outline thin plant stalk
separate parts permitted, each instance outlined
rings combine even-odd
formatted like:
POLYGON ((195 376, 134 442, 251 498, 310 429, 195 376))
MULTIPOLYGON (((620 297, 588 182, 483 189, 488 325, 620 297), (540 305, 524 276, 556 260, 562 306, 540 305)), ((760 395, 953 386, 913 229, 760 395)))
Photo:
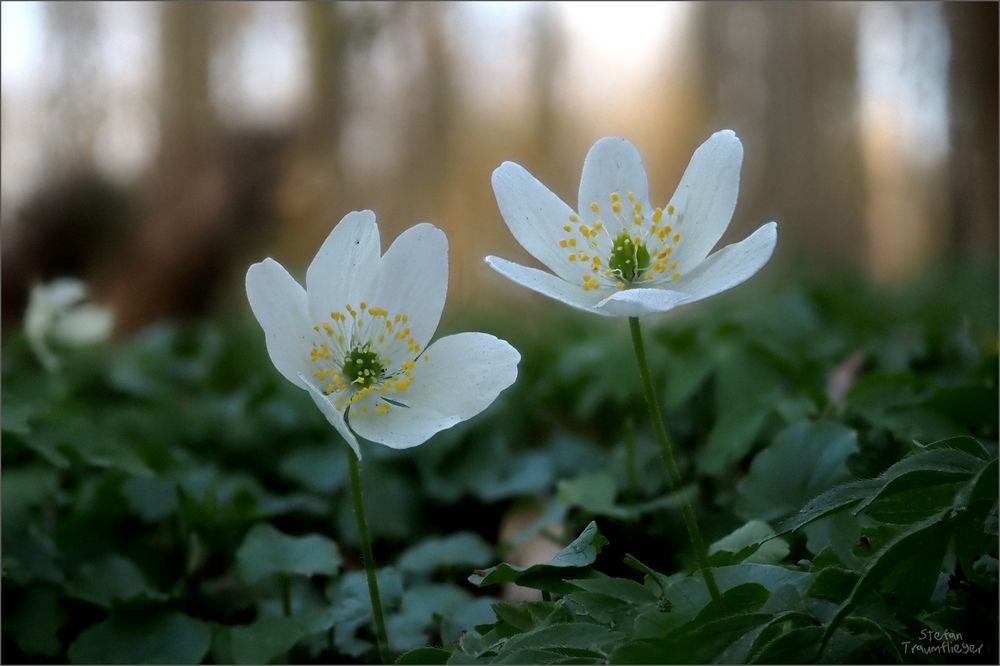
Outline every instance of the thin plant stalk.
MULTIPOLYGON (((644 388, 645 396, 649 413, 667 472, 673 487, 679 491, 682 486, 682 480, 676 464, 648 366, 638 317, 629 317, 629 323, 633 345, 644 388)), ((682 512, 698 565, 712 599, 720 609, 724 606, 713 572, 707 561, 705 545, 692 508, 687 499, 682 496, 682 512)))
POLYGON ((388 646, 388 642, 372 550, 365 518, 357 457, 349 447, 344 447, 348 459, 351 488, 355 514, 362 551, 362 559, 366 572, 376 634, 381 663, 386 664, 391 663, 388 646))

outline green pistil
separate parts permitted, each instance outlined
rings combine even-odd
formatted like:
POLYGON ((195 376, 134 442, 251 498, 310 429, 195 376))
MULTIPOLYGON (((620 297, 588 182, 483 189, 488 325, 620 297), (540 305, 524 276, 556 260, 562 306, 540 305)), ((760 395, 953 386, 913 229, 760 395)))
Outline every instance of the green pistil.
POLYGON ((608 262, 609 268, 617 274, 626 282, 632 282, 639 278, 650 266, 650 255, 644 244, 636 246, 627 231, 623 231, 614 241, 611 255, 608 262))
POLYGON ((351 350, 346 356, 343 367, 343 373, 352 384, 361 378, 357 383, 369 385, 380 379, 382 375, 383 365, 377 353, 371 349, 370 343, 366 343, 351 350))

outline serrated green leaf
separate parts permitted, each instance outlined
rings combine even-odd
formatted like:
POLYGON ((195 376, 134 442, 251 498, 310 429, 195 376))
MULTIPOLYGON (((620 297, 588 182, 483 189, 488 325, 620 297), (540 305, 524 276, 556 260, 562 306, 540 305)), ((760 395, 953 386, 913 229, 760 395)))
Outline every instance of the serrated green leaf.
POLYGON ((960 451, 981 459, 985 461, 989 457, 987 452, 980 442, 971 436, 959 436, 936 441, 921 447, 923 450, 946 449, 951 449, 960 451))
POLYGON ((69 647, 68 655, 71 663, 84 664, 102 663, 115 664, 199 664, 210 648, 211 631, 205 623, 180 613, 155 612, 151 614, 112 615, 109 619, 85 629, 69 647))
POLYGON ((604 655, 607 646, 623 638, 623 634, 613 631, 602 625, 596 623, 576 621, 577 622, 558 623, 538 628, 525 633, 518 634, 508 639, 497 655, 497 663, 523 663, 516 661, 504 662, 505 658, 525 649, 573 648, 597 651, 604 655))
POLYGON ((426 647, 421 647, 409 651, 398 657, 394 663, 399 664, 446 664, 452 653, 446 650, 440 648, 426 647))
POLYGON ((308 576, 319 575, 333 575, 339 570, 342 560, 335 543, 323 536, 315 534, 298 537, 286 535, 268 524, 258 524, 248 532, 236 555, 240 575, 248 583, 253 584, 271 575, 286 574, 308 576))
POLYGON ((856 515, 863 512, 868 516, 880 522, 896 524, 911 524, 924 519, 952 505, 958 492, 966 484, 967 476, 935 471, 914 470, 893 479, 870 498, 864 501, 852 511, 856 515))
POLYGON ((822 640, 826 644, 841 621, 868 593, 879 588, 887 589, 909 607, 919 607, 931 594, 941 569, 941 563, 954 525, 941 514, 919 523, 900 533, 872 557, 846 599, 830 622, 822 640))

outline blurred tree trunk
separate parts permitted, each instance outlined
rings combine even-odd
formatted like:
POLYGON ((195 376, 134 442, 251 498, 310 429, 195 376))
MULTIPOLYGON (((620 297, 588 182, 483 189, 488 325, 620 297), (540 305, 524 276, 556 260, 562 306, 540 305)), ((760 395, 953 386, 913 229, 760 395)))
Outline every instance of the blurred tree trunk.
POLYGON ((98 7, 94 3, 80 2, 48 3, 43 5, 48 38, 46 65, 46 74, 50 84, 47 141, 42 148, 47 153, 46 162, 51 165, 58 175, 69 176, 77 172, 93 168, 93 149, 97 134, 105 114, 104 98, 98 63, 100 36, 98 24, 98 7))
POLYGON ((994 259, 997 244, 998 196, 998 116, 998 39, 997 30, 998 12, 996 3, 944 3, 944 11, 951 39, 951 59, 949 65, 950 96, 949 101, 951 155, 950 162, 952 223, 948 240, 948 253, 953 259, 970 254, 994 259))
POLYGON ((705 133, 726 127, 734 129, 743 141, 746 152, 742 174, 740 198, 729 240, 735 240, 767 220, 776 219, 785 229, 797 228, 779 243, 779 255, 817 257, 821 267, 859 267, 866 254, 858 249, 863 234, 864 188, 860 134, 856 114, 842 113, 857 106, 857 61, 856 8, 848 4, 796 3, 761 4, 710 3, 697 6, 696 22, 700 23, 704 92, 710 123, 705 133))
POLYGON ((562 133, 558 117, 558 106, 556 98, 556 86, 562 63, 565 47, 562 30, 555 8, 549 3, 538 3, 532 12, 532 94, 534 105, 534 138, 533 145, 538 148, 540 160, 537 169, 544 169, 550 165, 561 144, 560 137, 562 133))
POLYGON ((160 6, 160 67, 161 75, 159 104, 160 116, 160 156, 168 158, 200 151, 213 134, 215 123, 210 96, 209 79, 210 45, 213 7, 209 4, 193 3, 165 3, 160 6))
POLYGON ((346 96, 347 70, 346 64, 349 48, 349 18, 342 7, 336 3, 320 2, 308 2, 301 5, 307 47, 310 87, 305 126, 306 141, 312 149, 326 156, 332 170, 331 176, 339 180, 341 175, 340 156, 341 135, 348 108, 346 96))

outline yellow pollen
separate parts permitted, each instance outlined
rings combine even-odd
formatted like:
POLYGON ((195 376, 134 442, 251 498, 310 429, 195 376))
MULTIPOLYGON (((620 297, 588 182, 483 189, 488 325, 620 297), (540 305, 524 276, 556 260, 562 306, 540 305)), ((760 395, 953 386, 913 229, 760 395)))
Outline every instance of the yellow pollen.
POLYGON ((600 212, 600 207, 598 203, 594 202, 592 202, 590 206, 592 212, 596 214, 600 212))
POLYGON ((667 210, 668 215, 672 216, 673 215, 675 210, 674 206, 672 204, 668 205, 667 210))
POLYGON ((568 246, 568 241, 565 239, 563 239, 559 241, 559 246, 565 248, 568 246))
POLYGON ((359 306, 362 311, 366 310, 367 309, 367 305, 366 302, 360 302, 359 306))
POLYGON ((589 237, 590 233, 590 229, 584 225, 580 225, 579 228, 580 233, 585 237, 589 237))
POLYGON ((314 331, 319 332, 319 330, 320 330, 318 325, 314 325, 313 328, 314 331))
POLYGON ((621 206, 618 202, 614 202, 611 207, 613 212, 616 213, 620 213, 621 211, 621 206))
POLYGON ((572 227, 568 224, 563 226, 564 231, 569 232, 573 231, 572 230, 572 227))
POLYGON ((614 203, 619 202, 620 198, 620 196, 618 192, 612 192, 610 196, 610 201, 614 203))
POLYGON ((332 336, 333 332, 333 331, 332 327, 328 324, 329 323, 323 322, 322 326, 324 331, 325 331, 328 336, 332 336))
POLYGON ((568 240, 568 243, 570 247, 576 247, 576 239, 574 238, 572 238, 568 240))
POLYGON ((652 216, 652 220, 657 223, 661 220, 663 212, 662 208, 656 207, 652 216))
POLYGON ((568 260, 571 262, 575 262, 576 260, 576 256, 575 254, 571 254, 568 256, 568 260))
POLYGON ((672 241, 675 243, 679 241, 680 239, 680 235, 675 233, 672 238, 672 241))
POLYGON ((642 205, 639 203, 635 203, 634 207, 633 207, 636 213, 641 213, 642 209, 642 205))
POLYGON ((627 195, 629 202, 635 202, 635 195, 633 192, 629 192, 627 195))
POLYGON ((570 215, 569 215, 568 219, 572 222, 576 222, 580 219, 578 217, 575 213, 570 215))
POLYGON ((625 286, 624 283, 619 281, 616 286, 618 290, 623 290, 625 286))
POLYGON ((679 272, 675 272, 671 277, 671 281, 676 281, 680 279, 681 276, 679 272))

